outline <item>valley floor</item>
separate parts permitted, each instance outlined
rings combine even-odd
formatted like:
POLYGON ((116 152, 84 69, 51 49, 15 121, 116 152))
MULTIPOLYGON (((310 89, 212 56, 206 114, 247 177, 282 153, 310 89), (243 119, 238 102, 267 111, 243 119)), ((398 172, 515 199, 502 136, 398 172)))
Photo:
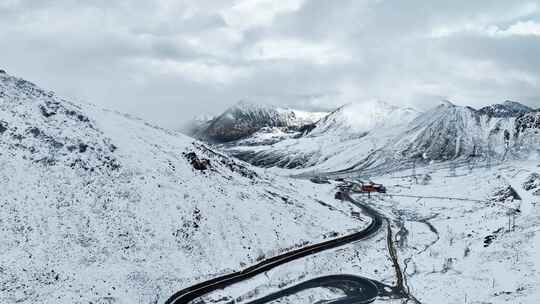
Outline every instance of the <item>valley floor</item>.
MULTIPOLYGON (((482 167, 432 170, 428 167, 416 170, 416 179, 412 176, 410 170, 371 178, 376 182, 386 184, 389 193, 370 196, 356 194, 355 199, 370 205, 390 219, 400 264, 405 274, 405 284, 412 295, 422 303, 540 303, 540 297, 540 232, 540 197, 524 189, 523 184, 530 174, 540 172, 536 162, 514 162, 488 168, 482 167), (522 199, 512 201, 500 196, 510 185, 522 199)), ((273 270, 264 275, 208 296, 207 300, 218 302, 233 298, 240 302, 248 302, 307 280, 325 275, 350 274, 376 280, 389 285, 395 285, 396 276, 387 252, 386 233, 381 232, 369 239, 299 260, 273 270)), ((313 289, 275 301, 281 303, 310 303, 338 298, 344 295, 344 291, 324 288, 313 289)), ((401 303, 403 300, 379 298, 375 303, 401 303)))

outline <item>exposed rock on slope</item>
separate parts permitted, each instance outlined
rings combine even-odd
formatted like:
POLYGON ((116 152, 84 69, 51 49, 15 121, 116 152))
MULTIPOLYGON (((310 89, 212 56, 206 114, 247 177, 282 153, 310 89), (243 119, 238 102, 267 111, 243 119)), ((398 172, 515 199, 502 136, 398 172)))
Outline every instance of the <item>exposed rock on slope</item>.
POLYGON ((215 152, 185 136, 158 128, 132 117, 92 106, 71 103, 24 80, 2 74, 0 78, 0 238, 0 303, 160 303, 175 291, 209 275, 238 269, 257 260, 305 243, 322 240, 327 234, 358 228, 359 224, 337 209, 331 210, 297 190, 312 185, 257 173, 248 166, 215 152))
POLYGON ((523 188, 528 191, 530 191, 536 196, 540 196, 540 174, 536 173, 531 173, 523 184, 523 188))
POLYGON ((519 136, 519 134, 523 133, 528 130, 540 130, 540 111, 534 111, 536 112, 531 112, 520 116, 516 119, 515 126, 515 131, 518 136, 519 136))
POLYGON ((495 190, 490 199, 497 202, 511 202, 515 200, 521 200, 521 198, 514 188, 510 186, 506 186, 506 187, 499 188, 495 190))

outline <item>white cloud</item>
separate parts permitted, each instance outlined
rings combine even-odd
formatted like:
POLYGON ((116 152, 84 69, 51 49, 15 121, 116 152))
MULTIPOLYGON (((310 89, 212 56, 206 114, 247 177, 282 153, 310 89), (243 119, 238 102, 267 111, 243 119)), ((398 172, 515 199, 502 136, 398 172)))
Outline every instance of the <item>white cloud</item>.
POLYGON ((137 58, 132 61, 147 72, 149 76, 152 75, 179 77, 187 80, 209 85, 226 85, 238 81, 243 78, 248 78, 251 74, 251 70, 246 67, 238 67, 227 65, 220 63, 190 61, 186 62, 181 62, 167 59, 137 58))
POLYGON ((237 100, 246 98, 269 103, 285 103, 289 106, 334 106, 359 100, 379 99, 394 103, 417 103, 424 100, 437 101, 439 96, 462 97, 473 106, 508 99, 517 99, 539 107, 539 37, 540 12, 538 0, 513 1, 503 0, 408 1, 354 0, 331 1, 325 0, 208 0, 186 1, 164 0, 132 1, 0 0, 0 55, 2 68, 54 90, 120 110, 130 111, 172 127, 179 117, 186 118, 207 111, 218 112, 237 100))
POLYGON ((257 42, 246 51, 246 57, 250 60, 275 60, 300 61, 309 62, 315 64, 328 64, 345 62, 351 59, 346 50, 330 44, 320 43, 315 43, 293 39, 270 39, 257 42))
MULTIPOLYGON (((463 4, 461 14, 457 15, 453 18, 440 22, 435 22, 430 29, 428 37, 442 38, 461 33, 471 33, 495 36, 508 35, 515 34, 514 30, 519 30, 524 26, 529 26, 532 21, 524 22, 520 21, 515 23, 516 20, 522 20, 538 13, 540 5, 537 1, 516 1, 511 3, 507 1, 492 1, 490 9, 489 5, 480 10, 468 12, 463 4), (514 24, 507 30, 503 30, 503 24, 514 24), (516 29, 511 28, 517 25, 516 29)), ((481 7, 483 1, 479 1, 475 3, 481 7)))
POLYGON ((239 0, 231 7, 222 11, 222 13, 228 25, 238 29, 243 30, 257 26, 270 26, 276 14, 294 11, 300 8, 304 0, 289 0, 285 1, 267 0, 239 0))
POLYGON ((505 35, 521 35, 528 36, 526 35, 540 36, 540 23, 534 22, 535 21, 531 21, 521 22, 521 21, 514 24, 504 31, 501 31, 500 34, 505 35))
POLYGON ((461 33, 473 33, 495 37, 507 37, 516 35, 519 36, 540 36, 540 23, 533 21, 520 21, 515 23, 504 29, 496 25, 489 25, 465 24, 453 27, 443 26, 433 29, 428 37, 437 38, 442 38, 461 33))
POLYGON ((4 1, 0 2, 0 8, 5 9, 12 9, 16 7, 19 3, 19 0, 2 0, 4 1))

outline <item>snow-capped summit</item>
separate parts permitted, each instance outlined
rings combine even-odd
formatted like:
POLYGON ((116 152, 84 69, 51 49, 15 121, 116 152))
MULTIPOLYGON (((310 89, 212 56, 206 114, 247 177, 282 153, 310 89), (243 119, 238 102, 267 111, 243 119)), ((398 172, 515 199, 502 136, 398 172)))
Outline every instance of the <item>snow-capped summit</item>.
POLYGON ((512 117, 516 117, 522 114, 524 114, 532 111, 533 109, 529 107, 518 102, 508 100, 501 104, 495 104, 484 107, 478 110, 479 113, 483 115, 487 115, 491 117, 501 118, 512 117))
POLYGON ((447 99, 443 99, 445 100, 442 100, 439 106, 451 107, 455 107, 456 105, 451 101, 447 99))
POLYGON ((308 124, 312 124, 317 121, 327 113, 309 112, 281 108, 267 105, 256 104, 244 101, 240 101, 215 118, 208 122, 207 125, 200 130, 195 135, 198 137, 217 142, 228 142, 244 138, 265 127, 298 128, 308 124))
POLYGON ((475 153, 475 150, 481 146, 481 129, 480 118, 478 114, 473 108, 458 106, 448 102, 445 102, 433 109, 422 114, 410 123, 406 131, 396 137, 397 141, 393 144, 392 149, 398 150, 400 154, 409 157, 416 157, 424 155, 433 160, 438 160, 453 159, 462 156, 467 156, 475 153))
POLYGON ((408 108, 402 108, 390 105, 384 102, 377 101, 359 104, 349 104, 341 107, 320 120, 310 132, 298 137, 280 137, 279 141, 263 142, 259 140, 262 144, 257 145, 255 141, 240 141, 224 147, 225 150, 233 155, 251 163, 261 166, 270 167, 275 166, 287 168, 305 168, 322 164, 331 164, 340 168, 345 163, 359 160, 366 156, 374 149, 387 142, 399 130, 418 115, 418 111, 408 108))
POLYGON ((161 303, 179 289, 211 275, 237 269, 283 250, 311 242, 318 242, 334 233, 342 234, 349 229, 356 229, 358 223, 341 211, 330 209, 309 196, 311 184, 268 175, 218 152, 184 135, 159 128, 127 115, 89 105, 70 102, 27 81, 1 73, 0 78, 0 286, 0 303, 161 303))
POLYGON ((394 106, 382 101, 371 101, 371 102, 348 104, 339 108, 316 123, 315 127, 310 134, 314 136, 329 133, 345 134, 350 133, 355 133, 359 134, 367 132, 377 127, 390 126, 394 124, 398 124, 411 119, 418 115, 417 111, 413 109, 394 106))

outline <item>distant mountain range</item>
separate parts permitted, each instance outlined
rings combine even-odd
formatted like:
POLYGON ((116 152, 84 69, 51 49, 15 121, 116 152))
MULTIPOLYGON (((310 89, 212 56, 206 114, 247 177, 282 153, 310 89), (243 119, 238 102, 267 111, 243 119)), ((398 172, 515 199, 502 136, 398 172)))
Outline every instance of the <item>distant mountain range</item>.
POLYGON ((221 149, 234 156, 258 166, 308 170, 318 169, 327 170, 338 168, 352 170, 389 167, 415 160, 424 161, 440 161, 497 155, 501 156, 507 153, 535 149, 534 145, 524 143, 523 138, 527 132, 527 138, 535 141, 536 137, 526 130, 537 129, 539 112, 518 102, 509 101, 484 107, 478 110, 467 106, 459 106, 447 101, 424 112, 409 108, 399 107, 379 101, 366 103, 345 105, 323 116, 320 112, 312 115, 305 114, 306 120, 294 120, 294 110, 282 111, 272 107, 241 104, 228 110, 199 130, 199 137, 217 139, 221 149), (511 136, 511 148, 506 149, 504 135, 506 129, 511 136), (221 132, 227 134, 231 129, 233 136, 215 135, 221 132))
POLYGON ((207 121, 199 121, 198 128, 191 128, 194 136, 211 142, 220 143, 228 142, 248 137, 263 128, 283 128, 289 130, 299 130, 303 127, 314 123, 328 113, 317 113, 294 110, 262 105, 241 101, 234 105, 218 116, 207 121))

